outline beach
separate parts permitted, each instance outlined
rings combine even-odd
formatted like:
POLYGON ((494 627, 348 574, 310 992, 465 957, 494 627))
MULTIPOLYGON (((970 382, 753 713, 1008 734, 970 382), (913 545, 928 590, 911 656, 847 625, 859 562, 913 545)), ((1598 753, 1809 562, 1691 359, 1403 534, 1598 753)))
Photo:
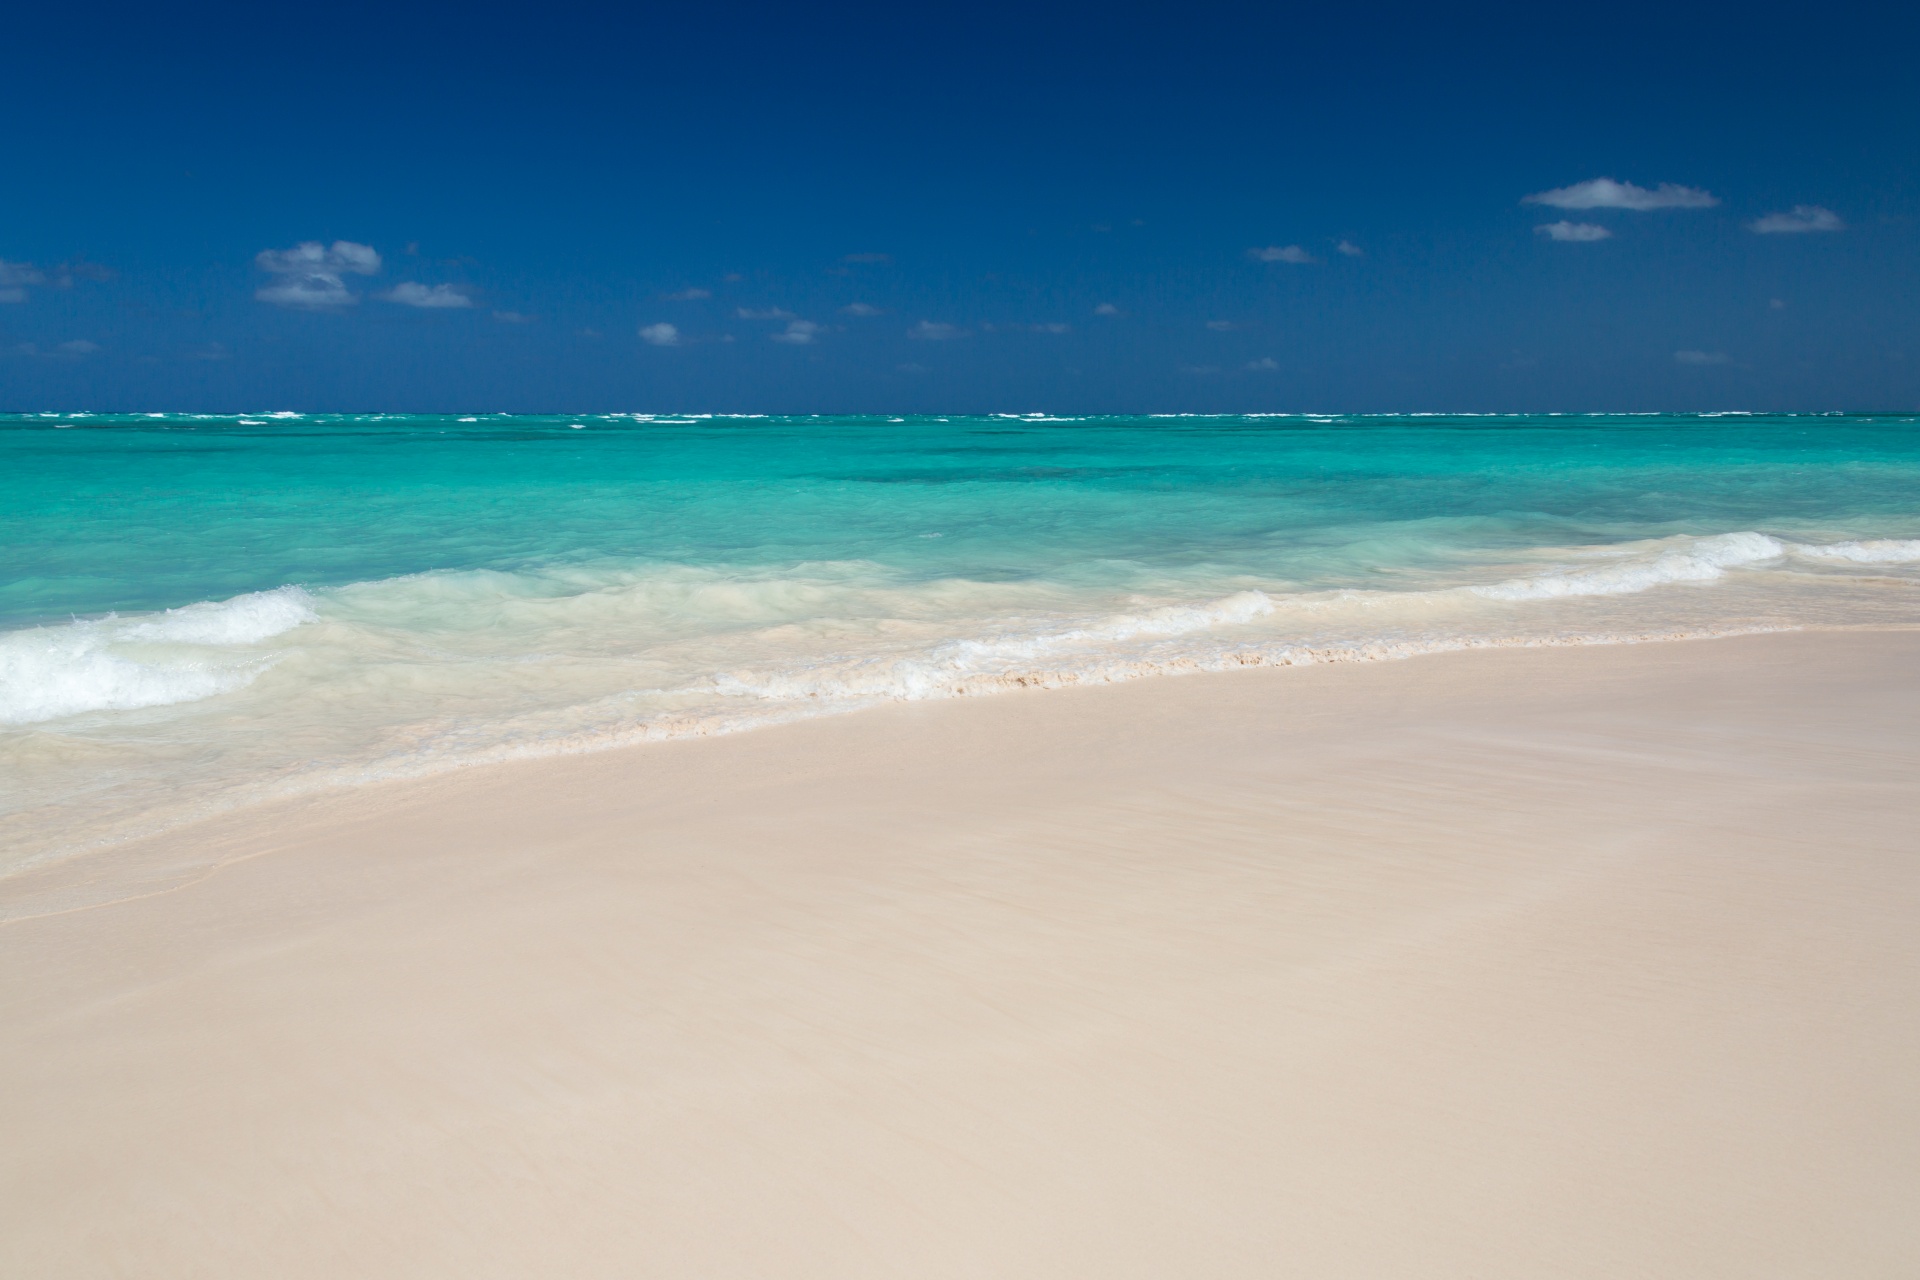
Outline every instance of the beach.
POLYGON ((1910 1276, 1920 1269, 1920 933, 1920 631, 1858 628, 1652 644, 1497 649, 875 706, 849 715, 297 795, 0 879, 0 1274, 43 1277, 417 1277, 1910 1276))

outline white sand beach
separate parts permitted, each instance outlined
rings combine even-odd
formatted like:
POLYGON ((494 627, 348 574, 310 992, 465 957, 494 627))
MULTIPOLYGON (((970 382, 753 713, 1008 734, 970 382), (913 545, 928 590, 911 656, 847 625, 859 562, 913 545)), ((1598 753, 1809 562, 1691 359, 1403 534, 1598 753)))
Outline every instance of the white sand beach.
POLYGON ((1523 1278, 1914 1277, 1920 1261, 1920 631, 1852 631, 1629 646, 1472 652, 1377 664, 1257 670, 886 708, 743 734, 485 768, 262 806, 0 882, 0 1275, 23 1277, 897 1278, 1188 1277, 1523 1278))

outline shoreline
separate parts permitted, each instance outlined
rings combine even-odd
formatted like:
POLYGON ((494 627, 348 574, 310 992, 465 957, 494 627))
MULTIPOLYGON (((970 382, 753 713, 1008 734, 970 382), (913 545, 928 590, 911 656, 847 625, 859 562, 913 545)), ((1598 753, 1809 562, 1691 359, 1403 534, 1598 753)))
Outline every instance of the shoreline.
POLYGON ((259 805, 0 880, 0 1128, 0 1258, 22 1274, 237 1275, 1270 1275, 1276 1264, 1336 1275, 1908 1275, 1920 1259, 1903 1207, 1919 1194, 1920 1112, 1907 1085, 1920 1055, 1917 822, 1920 817, 1920 631, 1856 629, 1643 644, 1495 649, 1050 690, 1050 696, 898 703, 741 733, 486 766, 259 805))
MULTIPOLYGON (((6 910, 6 884, 75 860, 112 857, 117 851, 174 838, 181 833, 267 806, 299 803, 376 788, 412 783, 465 771, 590 756, 683 741, 757 732, 820 719, 863 714, 883 707, 978 699, 1000 695, 1104 688, 1152 680, 1260 669, 1402 662, 1468 652, 1605 647, 1701 642, 1759 635, 1920 630, 1891 624, 1861 623, 1826 626, 1782 623, 1742 624, 1682 631, 1612 632, 1550 636, 1465 636, 1416 645, 1385 640, 1370 646, 1296 646, 1275 651, 1261 648, 1178 662, 1140 663, 1134 668, 1108 668, 1088 677, 1073 671, 983 678, 976 684, 920 697, 883 697, 862 703, 797 705, 785 711, 683 724, 648 722, 627 729, 580 733, 538 745, 499 745, 474 749, 440 760, 407 760, 383 767, 378 764, 293 778, 273 788, 251 793, 239 789, 168 815, 153 814, 121 821, 121 829, 60 850, 44 850, 0 871, 0 923, 18 917, 6 910)), ((30 811, 11 820, 17 822, 36 816, 30 811)))

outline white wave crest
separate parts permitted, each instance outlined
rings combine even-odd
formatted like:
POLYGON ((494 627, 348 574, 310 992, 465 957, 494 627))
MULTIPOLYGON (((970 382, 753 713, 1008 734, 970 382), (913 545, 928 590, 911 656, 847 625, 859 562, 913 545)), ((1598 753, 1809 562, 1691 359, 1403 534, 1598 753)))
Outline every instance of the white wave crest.
POLYGON ((1561 570, 1468 589, 1474 594, 1494 600, 1519 601, 1570 597, 1632 594, 1670 583, 1711 581, 1722 576, 1727 569, 1778 559, 1788 552, 1788 544, 1758 532, 1739 532, 1692 539, 1649 554, 1628 557, 1593 568, 1561 570))
POLYGON ((956 640, 941 644, 922 655, 856 659, 776 673, 738 672, 715 677, 712 688, 721 694, 779 700, 814 699, 890 699, 919 700, 950 696, 979 681, 1009 685, 1043 682, 1045 678, 1026 674, 1032 663, 1057 659, 1064 653, 1092 650, 1138 637, 1165 638, 1248 622, 1275 612, 1272 599, 1261 591, 1245 591, 1200 604, 1168 606, 1137 615, 1121 615, 1093 623, 1032 634, 956 640))
POLYGON ((252 593, 217 602, 199 602, 128 624, 118 638, 133 640, 208 645, 253 645, 318 618, 311 595, 298 586, 288 586, 269 591, 252 593))
POLYGON ((0 634, 0 724, 32 724, 91 711, 136 709, 195 701, 246 686, 264 670, 270 659, 239 651, 317 618, 311 597, 296 586, 219 601, 202 602, 142 619, 109 618, 0 634), (130 644, 139 647, 132 654, 117 647, 130 644))
POLYGON ((1792 544, 1791 550, 1797 555, 1818 559, 1867 564, 1884 564, 1920 562, 1920 539, 1882 539, 1843 542, 1825 545, 1803 544, 1792 544))

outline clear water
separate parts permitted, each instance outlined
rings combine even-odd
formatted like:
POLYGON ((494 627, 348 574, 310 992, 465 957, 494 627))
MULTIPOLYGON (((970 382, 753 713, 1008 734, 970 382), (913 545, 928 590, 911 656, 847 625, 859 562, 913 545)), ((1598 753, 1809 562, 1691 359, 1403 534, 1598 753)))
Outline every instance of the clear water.
POLYGON ((734 729, 904 699, 1089 682, 1232 665, 1393 657, 1472 645, 1619 641, 1776 628, 1920 623, 1920 419, 1907 415, 1612 417, 785 418, 72 415, 0 418, 0 870, 264 796, 495 759, 734 729))

